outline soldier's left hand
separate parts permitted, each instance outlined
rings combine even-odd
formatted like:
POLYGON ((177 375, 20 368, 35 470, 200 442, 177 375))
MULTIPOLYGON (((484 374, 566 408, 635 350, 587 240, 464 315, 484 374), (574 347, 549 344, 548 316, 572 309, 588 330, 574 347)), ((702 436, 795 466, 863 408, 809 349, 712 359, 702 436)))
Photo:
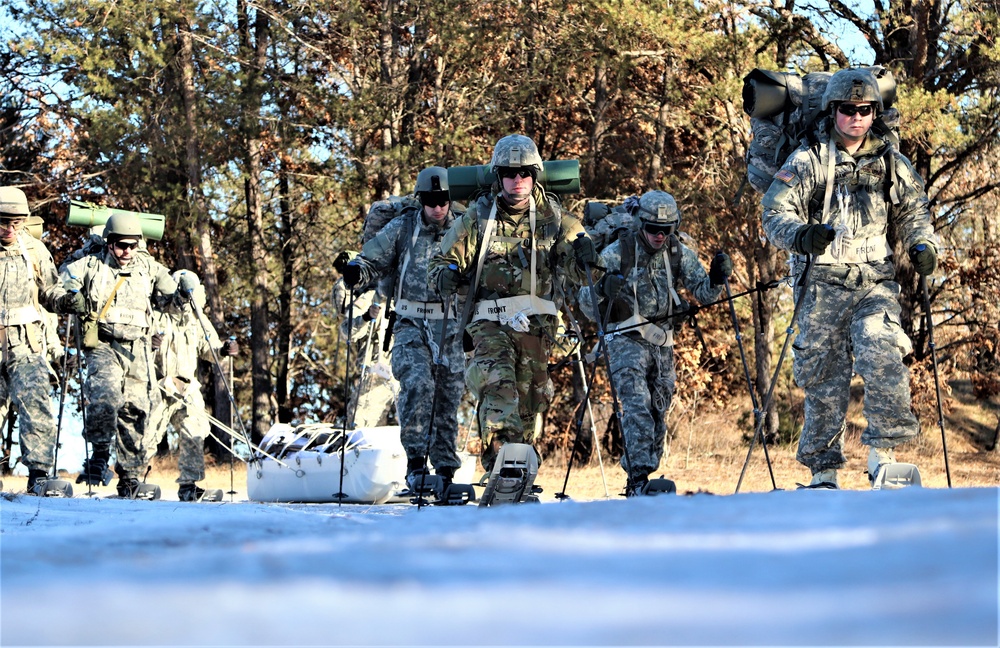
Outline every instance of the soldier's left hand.
POLYGON ((77 292, 68 292, 58 299, 57 306, 60 313, 67 314, 85 314, 87 311, 86 299, 82 293, 77 292))
POLYGON ((720 251, 716 254, 711 263, 709 274, 711 286, 718 286, 724 284, 732 274, 733 266, 731 259, 728 255, 720 251))
POLYGON ((917 273, 924 276, 930 275, 935 271, 937 264, 937 254, 933 245, 926 242, 919 242, 908 251, 912 262, 917 273))
POLYGON ((221 350, 223 355, 234 357, 239 354, 239 346, 236 340, 230 339, 223 343, 221 350))
POLYGON ((580 234, 577 238, 573 240, 572 244, 576 261, 582 267, 586 267, 595 265, 597 261, 597 253, 596 248, 592 240, 584 234, 580 234))
POLYGON ((164 335, 160 333, 156 333, 151 336, 150 341, 150 348, 153 350, 159 350, 162 346, 163 339, 164 335))

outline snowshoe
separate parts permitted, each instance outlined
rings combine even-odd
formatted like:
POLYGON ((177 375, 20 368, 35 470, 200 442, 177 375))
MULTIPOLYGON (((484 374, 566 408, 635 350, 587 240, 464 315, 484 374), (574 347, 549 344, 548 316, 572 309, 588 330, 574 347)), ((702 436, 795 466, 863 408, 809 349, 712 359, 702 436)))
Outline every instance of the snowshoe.
POLYGON ((493 506, 507 504, 539 501, 537 494, 542 490, 533 486, 538 470, 538 457, 534 449, 530 444, 508 443, 501 447, 486 483, 485 490, 479 502, 480 507, 493 506))
POLYGON ((222 501, 224 494, 221 489, 207 489, 201 488, 193 484, 182 484, 178 491, 178 500, 184 502, 217 502, 222 501))
POLYGON ((158 485, 141 482, 133 478, 121 478, 118 483, 116 489, 119 497, 123 499, 148 500, 148 501, 159 500, 161 496, 161 490, 158 485))
POLYGON ((652 479, 644 478, 634 479, 630 486, 626 485, 626 497, 652 496, 664 494, 676 494, 676 484, 671 480, 662 477, 652 479))
POLYGON ((476 497, 474 487, 468 484, 464 484, 450 483, 435 503, 437 505, 464 505, 470 502, 476 502, 476 497))
POLYGON ((895 489, 922 485, 919 470, 914 464, 902 463, 896 463, 893 448, 878 448, 872 447, 869 453, 867 471, 872 486, 872 490, 895 489))
POLYGON ((73 497, 73 491, 72 486, 69 481, 58 479, 50 479, 47 473, 43 471, 31 470, 28 477, 27 492, 35 495, 47 497, 73 497))
POLYGON ((445 478, 439 475, 432 475, 424 466, 413 470, 406 476, 407 490, 400 494, 409 497, 412 504, 427 505, 438 499, 448 486, 445 482, 445 478))

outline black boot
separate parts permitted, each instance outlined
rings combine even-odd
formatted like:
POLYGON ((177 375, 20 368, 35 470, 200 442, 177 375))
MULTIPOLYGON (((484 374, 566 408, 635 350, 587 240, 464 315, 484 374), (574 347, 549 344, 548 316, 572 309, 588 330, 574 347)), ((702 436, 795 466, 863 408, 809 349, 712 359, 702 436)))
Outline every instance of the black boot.
POLYGON ((90 459, 84 459, 83 468, 75 483, 86 483, 89 485, 102 485, 107 486, 111 481, 113 477, 113 473, 108 469, 108 465, 110 458, 110 447, 106 446, 94 445, 90 459))
POLYGON ((626 497, 632 497, 647 495, 646 489, 649 482, 648 476, 641 476, 633 477, 630 482, 626 484, 626 497))
POLYGON ((116 489, 119 496, 124 499, 135 499, 136 495, 139 491, 140 483, 137 478, 121 476, 117 484, 116 489))
POLYGON ((48 479, 48 474, 46 471, 35 469, 30 469, 29 472, 27 486, 27 493, 31 495, 42 495, 41 491, 44 484, 48 479))
POLYGON ((196 502, 201 500, 205 493, 205 489, 199 487, 195 484, 191 483, 180 484, 178 492, 178 500, 184 502, 196 502))
POLYGON ((441 478, 441 492, 438 497, 443 497, 448 488, 453 482, 455 472, 455 468, 450 467, 435 468, 435 474, 441 478))

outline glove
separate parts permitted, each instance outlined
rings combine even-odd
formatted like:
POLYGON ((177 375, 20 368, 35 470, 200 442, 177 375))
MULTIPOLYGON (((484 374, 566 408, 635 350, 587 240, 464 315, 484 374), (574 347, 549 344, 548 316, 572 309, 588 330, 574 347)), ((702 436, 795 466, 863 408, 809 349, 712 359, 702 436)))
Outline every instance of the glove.
POLYGON ((824 224, 811 224, 809 225, 804 225, 797 230, 794 241, 794 250, 800 254, 809 255, 821 255, 835 238, 835 232, 831 226, 824 224))
POLYGON ((63 314, 85 314, 87 310, 86 300, 82 293, 77 291, 73 292, 68 292, 58 299, 56 306, 59 312, 63 314))
POLYGON ((358 256, 357 252, 343 251, 338 254, 333 263, 334 269, 340 274, 344 274, 344 269, 348 263, 358 256))
POLYGON ((726 254, 722 252, 718 252, 712 260, 709 273, 710 282, 712 287, 723 285, 731 275, 733 270, 733 265, 730 257, 726 254))
POLYGON ((239 346, 236 340, 231 339, 226 341, 225 341, 220 349, 220 354, 232 357, 239 355, 239 346))
POLYGON ((621 274, 606 274, 599 283, 600 292, 606 299, 614 300, 626 283, 625 277, 621 274))
POLYGON ((162 333, 156 333, 151 336, 150 341, 150 348, 153 350, 158 350, 162 347, 163 337, 162 333))
POLYGON ((185 271, 180 273, 178 279, 178 287, 181 292, 189 296, 199 286, 199 281, 197 277, 194 273, 185 271))
POLYGON ((933 245, 923 241, 913 246, 909 251, 911 261, 917 273, 924 276, 932 274, 935 270, 937 266, 937 254, 933 245))
POLYGON ((361 264, 355 260, 353 260, 345 265, 342 274, 345 284, 350 288, 354 288, 361 280, 361 264))
POLYGON ((581 267, 586 267, 595 265, 597 261, 597 253, 596 248, 592 240, 582 233, 573 240, 572 244, 576 261, 581 267))
POLYGON ((438 292, 443 296, 452 294, 457 291, 461 277, 455 264, 449 264, 438 276, 437 284, 438 292))

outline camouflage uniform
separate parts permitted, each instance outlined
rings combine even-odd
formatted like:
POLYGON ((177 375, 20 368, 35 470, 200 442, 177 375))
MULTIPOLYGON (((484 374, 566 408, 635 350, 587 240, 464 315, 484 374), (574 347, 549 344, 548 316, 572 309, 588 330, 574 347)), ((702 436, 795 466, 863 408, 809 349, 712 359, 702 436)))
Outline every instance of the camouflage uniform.
POLYGON ((105 447, 116 441, 117 464, 116 471, 122 479, 142 479, 147 462, 148 443, 155 441, 150 437, 149 414, 159 399, 154 377, 149 339, 151 300, 155 298, 159 306, 166 305, 177 291, 177 285, 165 268, 146 253, 138 254, 123 270, 111 251, 104 250, 74 261, 62 268, 61 278, 66 289, 80 291, 85 297, 93 318, 104 312, 96 324, 99 338, 95 346, 85 349, 88 373, 85 388, 87 403, 84 436, 91 445, 105 447), (111 294, 117 284, 118 290, 111 294))
MULTIPOLYGON (((876 448, 891 448, 916 436, 920 426, 910 407, 909 372, 902 359, 912 347, 900 324, 899 285, 894 281, 895 269, 885 237, 890 228, 907 249, 920 241, 937 241, 930 222, 923 184, 906 158, 888 141, 871 132, 853 156, 847 152, 832 131, 830 120, 824 118, 816 132, 818 144, 801 146, 784 164, 763 199, 763 226, 770 243, 793 251, 797 231, 805 224, 822 222, 825 182, 831 138, 837 141, 831 217, 828 222, 839 235, 828 250, 815 258, 803 304, 799 304, 798 333, 793 346, 795 380, 805 391, 805 419, 796 458, 815 473, 841 467, 846 463, 842 448, 852 371, 863 378, 865 385, 864 414, 868 424, 861 442, 876 448), (889 178, 895 175, 891 187, 900 200, 893 207, 887 197, 889 178)), ((805 257, 795 256, 795 275, 801 274, 805 257)))
POLYGON ((428 284, 428 266, 432 257, 440 252, 440 241, 456 216, 450 212, 442 225, 431 223, 417 210, 409 210, 393 220, 365 244, 357 261, 361 266, 361 284, 369 283, 377 277, 391 276, 396 285, 394 339, 391 358, 393 374, 399 385, 397 412, 401 428, 401 440, 410 461, 423 460, 427 445, 432 405, 434 428, 431 432, 430 460, 435 470, 456 469, 462 464, 455 449, 458 429, 457 410, 463 394, 464 360, 456 306, 453 302, 447 317, 444 349, 438 349, 444 321, 441 297, 428 284), (441 365, 435 381, 435 362, 439 357, 441 365), (425 311, 435 311, 435 318, 426 318, 425 311))
MULTIPOLYGON (((621 465, 636 480, 643 480, 659 466, 662 457, 666 428, 665 418, 670 406, 676 383, 672 337, 676 319, 669 317, 685 308, 676 291, 678 284, 682 285, 704 304, 719 298, 722 287, 711 287, 709 277, 694 251, 681 243, 676 235, 671 235, 658 251, 646 246, 643 233, 636 226, 601 252, 601 264, 608 274, 624 274, 626 282, 611 307, 608 330, 612 332, 617 325, 630 326, 626 321, 636 313, 663 329, 666 334, 663 345, 644 339, 642 326, 612 336, 608 344, 612 376, 622 410, 622 426, 628 457, 622 456, 621 465)), ((588 317, 596 320, 590 287, 582 287, 579 297, 581 308, 588 317)), ((609 307, 602 302, 599 307, 604 310, 609 307)))
POLYGON ((47 359, 43 305, 55 311, 57 301, 65 294, 50 253, 43 244, 22 230, 11 245, 0 245, 0 346, 2 350, 2 370, 0 374, 0 401, 7 403, 8 398, 17 409, 21 460, 29 470, 50 472, 53 465, 56 430, 50 395, 50 376, 55 376, 47 359))
POLYGON ((218 350, 222 345, 212 323, 204 316, 200 322, 192 306, 189 302, 175 312, 157 312, 151 330, 162 336, 161 347, 154 352, 154 361, 163 399, 150 416, 152 435, 148 450, 155 453, 156 445, 166 434, 169 425, 178 433, 178 460, 179 476, 176 483, 192 484, 205 478, 204 441, 211 431, 198 378, 198 360, 214 361, 216 357, 212 350, 218 350))
POLYGON ((545 413, 553 394, 553 388, 547 370, 550 349, 558 319, 555 313, 555 284, 561 274, 578 285, 586 280, 584 273, 576 264, 572 242, 585 229, 576 217, 564 211, 536 184, 531 192, 536 214, 535 232, 532 237, 529 210, 513 214, 497 190, 492 196, 479 198, 461 218, 456 219, 442 241, 442 254, 431 261, 430 282, 435 285, 441 272, 450 264, 455 264, 462 274, 474 274, 481 240, 491 211, 496 210, 496 229, 492 235, 471 307, 474 311, 466 331, 472 338, 473 354, 466 370, 466 383, 478 402, 480 431, 484 440, 482 454, 483 465, 489 472, 501 444, 531 440, 537 414, 545 413), (551 313, 520 313, 496 300, 530 295, 533 281, 535 286, 535 296, 549 304, 546 308, 551 313), (535 249, 535 275, 531 273, 531 246, 535 249))

